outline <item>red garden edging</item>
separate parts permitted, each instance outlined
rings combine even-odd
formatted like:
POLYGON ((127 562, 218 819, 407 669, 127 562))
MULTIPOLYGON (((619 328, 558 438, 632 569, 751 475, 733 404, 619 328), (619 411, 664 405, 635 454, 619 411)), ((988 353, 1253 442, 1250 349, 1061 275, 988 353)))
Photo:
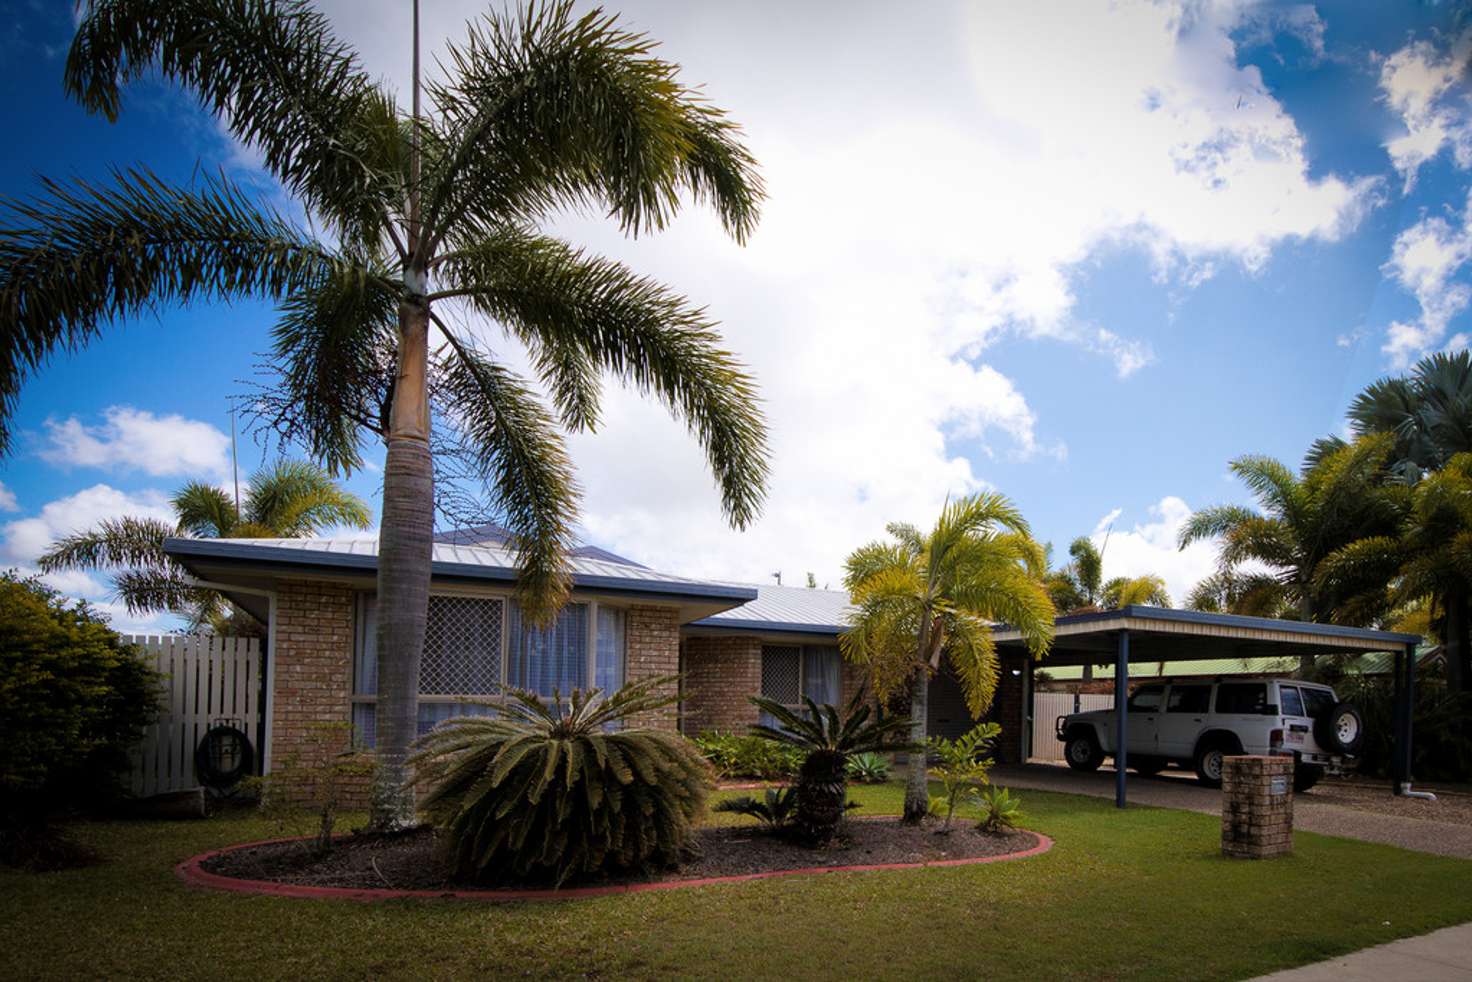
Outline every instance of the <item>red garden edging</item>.
POLYGON ((566 900, 741 882, 797 875, 811 875, 838 872, 864 872, 935 867, 954 867, 1029 858, 1049 851, 1054 844, 1052 838, 1032 831, 1039 843, 1027 850, 999 855, 926 862, 814 867, 705 878, 561 889, 485 890, 403 890, 376 888, 317 887, 223 876, 206 871, 201 865, 213 857, 236 850, 295 840, 277 839, 238 844, 191 857, 176 866, 176 874, 188 885, 237 893, 306 899, 339 899, 365 902, 405 898, 438 898, 500 902, 566 900))

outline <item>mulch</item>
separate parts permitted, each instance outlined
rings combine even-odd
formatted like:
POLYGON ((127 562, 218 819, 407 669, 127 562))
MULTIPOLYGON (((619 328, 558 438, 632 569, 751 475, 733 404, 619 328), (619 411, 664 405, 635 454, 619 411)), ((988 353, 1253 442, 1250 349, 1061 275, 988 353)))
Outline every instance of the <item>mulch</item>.
MULTIPOLYGON (((925 863, 1007 855, 1032 849, 1041 840, 1031 832, 1019 831, 1003 834, 984 833, 967 824, 955 825, 950 833, 939 834, 937 825, 907 826, 892 818, 848 820, 842 840, 827 848, 810 848, 752 826, 702 828, 694 835, 691 858, 677 868, 655 875, 567 883, 563 886, 601 886, 723 877, 797 869, 925 863)), ((422 890, 463 889, 474 884, 457 883, 443 858, 441 844, 433 830, 421 829, 389 836, 353 834, 338 841, 327 857, 314 857, 303 842, 277 842, 231 850, 211 856, 201 864, 205 871, 222 876, 299 886, 362 889, 422 890)))

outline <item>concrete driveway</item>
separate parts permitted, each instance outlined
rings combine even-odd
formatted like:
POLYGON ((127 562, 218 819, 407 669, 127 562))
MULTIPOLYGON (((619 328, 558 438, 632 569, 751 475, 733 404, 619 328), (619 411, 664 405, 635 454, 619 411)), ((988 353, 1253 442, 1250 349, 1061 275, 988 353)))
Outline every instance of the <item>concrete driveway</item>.
MULTIPOLYGON (((1441 855, 1472 859, 1472 825, 1361 810, 1314 800, 1313 793, 1294 796, 1294 824, 1296 829, 1386 844, 1441 855)), ((1025 765, 998 765, 991 771, 992 782, 1013 789, 1028 789, 1114 798, 1115 772, 1107 767, 1092 773, 1078 772, 1061 765, 1032 763, 1025 765)), ((1221 815, 1221 791, 1200 786, 1192 775, 1168 771, 1150 778, 1129 774, 1129 799, 1130 803, 1221 815)))

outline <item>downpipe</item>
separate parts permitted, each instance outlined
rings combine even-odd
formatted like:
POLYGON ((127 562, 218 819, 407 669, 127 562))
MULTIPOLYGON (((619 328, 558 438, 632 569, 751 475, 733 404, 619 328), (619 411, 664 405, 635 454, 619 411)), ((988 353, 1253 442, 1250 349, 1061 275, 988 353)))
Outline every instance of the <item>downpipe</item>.
POLYGON ((1437 796, 1430 792, 1413 790, 1411 782, 1403 782, 1399 785, 1398 794, 1400 796, 1430 801, 1437 801, 1437 796))

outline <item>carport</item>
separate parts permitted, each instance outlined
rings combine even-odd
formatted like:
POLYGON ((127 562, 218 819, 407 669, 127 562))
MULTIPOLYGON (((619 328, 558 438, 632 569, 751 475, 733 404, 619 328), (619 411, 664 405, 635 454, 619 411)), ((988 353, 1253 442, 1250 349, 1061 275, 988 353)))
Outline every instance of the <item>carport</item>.
MULTIPOLYGON (((1209 659, 1331 655, 1390 651, 1395 655, 1392 769, 1393 790, 1399 795, 1409 788, 1416 647, 1422 639, 1416 635, 1331 625, 1143 606, 1130 606, 1113 610, 1060 617, 1056 620, 1055 640, 1042 665, 1099 667, 1113 663, 1116 716, 1116 805, 1121 808, 1126 806, 1128 789, 1127 717, 1131 666, 1209 659)), ((1004 626, 993 633, 1000 652, 1027 654, 1019 633, 1004 626)), ((1031 686, 1019 688, 1030 700, 1031 686)), ((1027 719, 1032 707, 1024 707, 1027 719)))

